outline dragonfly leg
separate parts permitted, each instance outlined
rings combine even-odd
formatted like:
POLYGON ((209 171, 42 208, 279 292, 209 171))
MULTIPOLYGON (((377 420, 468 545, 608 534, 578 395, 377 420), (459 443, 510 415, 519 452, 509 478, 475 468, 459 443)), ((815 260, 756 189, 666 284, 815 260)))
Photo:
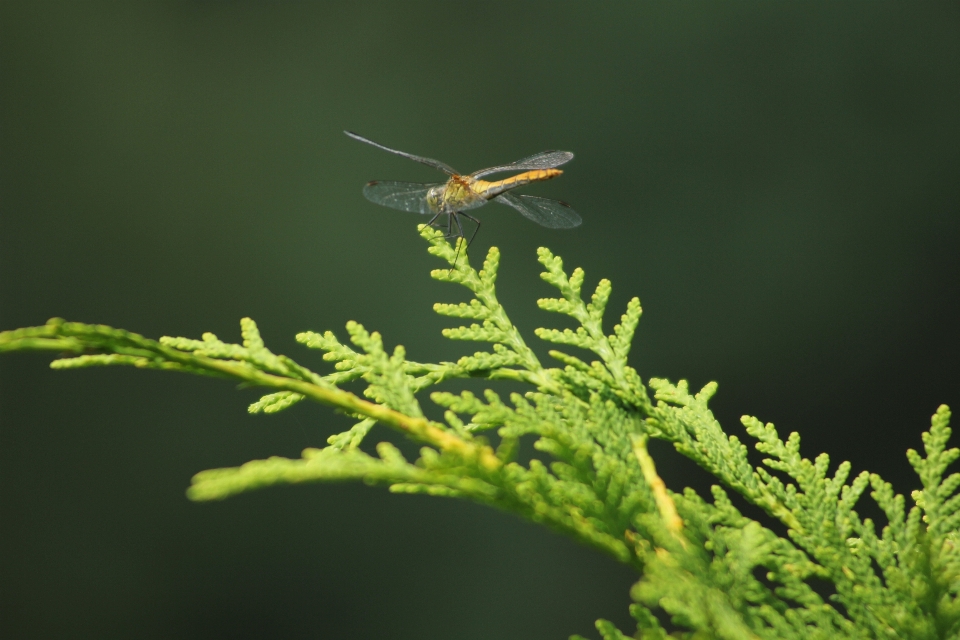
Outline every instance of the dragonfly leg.
POLYGON ((444 238, 449 239, 457 237, 454 232, 454 223, 456 220, 457 212, 448 212, 447 228, 447 232, 444 238))
MULTIPOLYGON (((471 245, 476 235, 479 230, 481 224, 479 220, 473 217, 468 214, 461 212, 460 214, 476 223, 476 227, 470 239, 467 243, 467 249, 471 245)), ((460 230, 461 237, 464 237, 462 227, 461 225, 460 230)), ((459 220, 458 223, 459 226, 459 220)))
POLYGON ((427 225, 436 228, 441 228, 441 223, 436 222, 441 215, 447 215, 447 232, 443 237, 447 239, 459 236, 454 235, 453 225, 455 213, 454 214, 444 211, 440 211, 431 218, 427 225))
POLYGON ((453 268, 455 268, 458 257, 463 243, 459 241, 465 238, 461 221, 459 216, 463 215, 471 219, 476 220, 463 212, 452 212, 452 216, 457 226, 458 231, 456 252, 454 261, 451 267, 451 272, 453 268))
POLYGON ((431 219, 427 224, 427 226, 432 227, 434 227, 435 223, 435 222, 440 215, 442 215, 442 212, 437 212, 431 219))

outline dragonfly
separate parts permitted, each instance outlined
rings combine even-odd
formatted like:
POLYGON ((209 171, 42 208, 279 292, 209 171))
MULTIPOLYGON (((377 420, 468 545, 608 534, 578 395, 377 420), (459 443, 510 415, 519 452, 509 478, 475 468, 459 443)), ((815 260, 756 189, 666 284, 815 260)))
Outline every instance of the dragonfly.
POLYGON ((577 227, 582 221, 579 215, 565 202, 527 195, 515 195, 510 191, 527 184, 551 179, 563 174, 558 167, 573 159, 574 154, 567 151, 545 151, 508 164, 495 166, 464 175, 443 162, 389 148, 350 131, 343 132, 350 137, 383 150, 435 168, 449 176, 445 183, 419 183, 375 180, 367 183, 363 189, 364 196, 372 202, 398 210, 432 216, 428 226, 438 227, 437 221, 446 216, 447 238, 465 238, 461 216, 477 224, 467 246, 471 243, 479 229, 480 221, 466 212, 492 201, 514 208, 527 218, 544 227, 562 229, 577 227), (523 171, 517 175, 497 181, 483 180, 485 176, 510 171, 523 171))

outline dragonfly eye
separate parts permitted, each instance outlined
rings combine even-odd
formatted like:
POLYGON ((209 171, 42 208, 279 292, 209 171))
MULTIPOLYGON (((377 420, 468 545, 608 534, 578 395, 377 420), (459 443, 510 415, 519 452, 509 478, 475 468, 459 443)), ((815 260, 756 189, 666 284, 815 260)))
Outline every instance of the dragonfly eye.
POLYGON ((435 212, 440 210, 441 206, 443 188, 441 186, 437 187, 434 187, 429 190, 426 196, 426 200, 429 207, 435 212))

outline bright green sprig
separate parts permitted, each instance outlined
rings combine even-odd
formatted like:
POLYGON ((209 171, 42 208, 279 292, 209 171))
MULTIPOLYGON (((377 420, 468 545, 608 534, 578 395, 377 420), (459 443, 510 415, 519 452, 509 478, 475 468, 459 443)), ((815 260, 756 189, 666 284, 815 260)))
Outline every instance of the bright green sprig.
MULTIPOLYGON (((842 602, 851 618, 881 636, 892 630, 909 631, 908 637, 922 637, 931 631, 930 621, 921 609, 908 600, 904 601, 898 586, 886 584, 874 567, 870 553, 855 552, 859 542, 848 543, 854 535, 871 540, 872 522, 861 522, 853 507, 866 487, 870 477, 866 472, 858 476, 851 485, 845 484, 851 470, 849 462, 840 463, 832 477, 828 476, 829 456, 822 454, 812 461, 800 455, 800 436, 792 432, 785 443, 779 439, 772 425, 764 425, 754 418, 743 418, 749 434, 758 439, 757 450, 771 456, 763 461, 768 468, 786 474, 794 483, 785 484, 761 467, 757 471, 765 487, 778 498, 796 519, 800 526, 792 531, 792 539, 821 565, 836 587, 838 599, 842 602)), ((881 495, 885 489, 879 485, 881 495)))
MULTIPOLYGON (((303 332, 296 337, 305 346, 322 351, 335 370, 321 375, 267 349, 253 320, 241 321, 242 343, 230 344, 208 333, 200 339, 166 338, 156 341, 114 328, 53 320, 43 326, 0 333, 0 351, 43 350, 66 354, 51 365, 56 368, 121 365, 213 375, 269 390, 249 411, 273 414, 307 398, 334 407, 358 420, 349 430, 328 437, 326 448, 305 450, 299 459, 272 458, 196 474, 188 493, 193 500, 214 500, 265 486, 306 482, 360 481, 388 486, 390 491, 463 498, 502 509, 558 530, 635 568, 642 577, 632 590, 638 638, 952 638, 960 635, 960 473, 945 474, 960 452, 949 448, 949 411, 942 406, 923 437, 924 455, 910 450, 908 457, 923 483, 907 512, 906 499, 875 474, 853 475, 846 461, 832 469, 829 456, 803 457, 797 433, 782 439, 774 426, 746 416, 742 422, 764 460, 754 467, 743 442, 724 433, 709 407, 715 383, 691 394, 687 384, 651 379, 656 405, 627 359, 641 310, 634 298, 610 334, 603 333, 603 318, 612 288, 602 279, 588 302, 581 298, 585 272, 576 268, 568 277, 559 258, 541 248, 542 278, 559 290, 559 297, 539 300, 540 308, 572 317, 576 329, 539 329, 536 334, 549 342, 589 350, 599 358, 589 363, 559 350, 550 352, 564 369, 544 369, 498 301, 495 289, 500 253, 491 248, 479 272, 470 266, 464 242, 452 247, 438 231, 420 227, 431 251, 450 267, 432 272, 434 279, 463 285, 473 294, 470 302, 434 306, 439 314, 469 322, 443 331, 451 339, 490 342, 491 348, 452 362, 422 363, 408 360, 403 346, 387 351, 381 336, 351 321, 344 344, 331 332, 303 332), (649 437, 662 439, 718 478, 709 503, 690 489, 674 493, 662 482, 647 444, 649 437), (530 383, 526 394, 432 392, 429 397, 444 410, 444 423, 426 419, 417 394, 447 379, 469 377, 530 383), (408 461, 393 444, 379 443, 373 456, 358 448, 377 423, 394 428, 422 445, 416 460, 408 461), (787 525, 789 537, 780 537, 733 506, 728 489, 787 525), (855 508, 867 489, 886 517, 881 531, 855 508), (531 436, 536 457, 527 464, 517 463, 520 446, 531 436), (810 584, 813 579, 831 582, 836 593, 826 602, 810 584), (681 631, 668 634, 653 613, 665 613, 681 631), (365 399, 338 387, 363 382, 365 399), (493 431, 500 440, 495 451, 480 434, 493 431)), ((627 636, 603 619, 596 626, 604 640, 621 640, 627 636)))
POLYGON ((925 458, 911 448, 907 452, 908 460, 920 478, 924 488, 913 493, 914 500, 925 513, 925 519, 928 523, 928 534, 940 537, 957 530, 960 525, 960 496, 954 494, 960 485, 960 473, 954 473, 944 479, 947 468, 960 456, 960 449, 954 448, 946 449, 952 431, 949 426, 950 412, 946 406, 941 406, 933 417, 930 431, 923 433, 925 458))
MULTIPOLYGON (((659 403, 648 422, 652 434, 672 441, 679 451, 713 473, 720 480, 791 528, 791 537, 809 558, 807 574, 831 581, 837 589, 836 599, 843 604, 849 618, 844 622, 874 637, 941 637, 936 630, 958 628, 956 589, 958 564, 953 554, 956 523, 947 521, 948 533, 939 541, 929 541, 916 508, 905 519, 902 496, 895 496, 890 486, 874 474, 862 473, 847 485, 851 465, 843 462, 832 475, 828 474, 829 458, 824 454, 811 461, 799 455, 800 439, 796 433, 783 442, 772 425, 765 425, 752 418, 743 418, 748 434, 757 439, 757 449, 768 455, 762 467, 754 468, 746 458, 746 447, 735 437, 724 434, 706 405, 716 386, 711 384, 692 396, 683 382, 677 385, 651 379, 659 403), (879 538, 870 519, 862 520, 853 509, 868 484, 874 487, 872 495, 887 515, 888 523, 879 538), (942 577, 925 577, 928 558, 937 554, 942 549, 945 559, 942 577), (793 481, 785 483, 776 473, 783 473, 793 481), (936 583, 953 585, 941 592, 936 583)), ((956 453, 941 453, 947 435, 945 410, 938 413, 925 443, 929 443, 928 458, 911 455, 919 474, 925 474, 934 500, 955 491, 960 481, 951 477, 943 486, 937 482, 956 453)), ((924 494, 914 494, 919 506, 924 503, 924 494)), ((789 574, 779 573, 775 577, 784 581, 789 574)), ((688 517, 696 523, 701 517, 688 517)), ((796 583, 789 590, 796 593, 796 583)))
POLYGON ((775 477, 769 487, 761 481, 763 471, 756 471, 747 456, 747 447, 735 436, 726 434, 708 407, 709 400, 716 392, 717 386, 714 382, 706 385, 697 394, 690 394, 687 381, 682 380, 675 385, 664 380, 653 378, 648 382, 655 392, 654 397, 658 401, 646 423, 651 435, 670 441, 677 450, 717 477, 723 484, 739 493, 794 530, 803 530, 800 523, 779 497, 775 477))
POLYGON ((357 360, 364 364, 366 371, 363 377, 369 384, 363 393, 374 401, 410 416, 422 417, 423 413, 414 395, 411 376, 404 372, 405 349, 398 345, 391 356, 384 351, 381 335, 376 332, 370 333, 359 323, 352 322, 347 324, 347 329, 351 336, 351 341, 366 353, 357 360))
POLYGON ((249 462, 238 468, 209 470, 196 474, 187 495, 192 499, 204 501, 221 499, 253 489, 279 484, 325 481, 362 481, 372 484, 387 484, 405 493, 408 486, 403 481, 418 485, 438 487, 451 495, 490 498, 496 494, 496 490, 475 480, 410 464, 394 446, 384 442, 377 446, 379 457, 373 457, 355 448, 347 450, 332 447, 304 450, 301 459, 294 460, 277 457, 249 462))
POLYGON ((376 423, 375 419, 367 418, 357 423, 349 430, 328 437, 327 441, 331 446, 332 449, 356 449, 376 423))
MULTIPOLYGON (((323 377, 333 385, 341 385, 359 379, 376 370, 372 364, 379 359, 375 354, 366 354, 341 343, 332 331, 322 333, 307 331, 296 335, 296 340, 309 348, 326 351, 322 359, 335 363, 335 372, 323 377)), ((399 362, 404 374, 409 376, 412 389, 416 392, 449 378, 467 377, 470 373, 462 370, 452 363, 431 364, 415 362, 404 358, 399 362)), ((366 331, 358 323, 351 321, 347 323, 347 330, 353 342, 354 335, 366 331)))
MULTIPOLYGON (((960 457, 960 450, 946 447, 952 432, 949 426, 950 410, 943 404, 933 416, 930 430, 922 435, 925 457, 911 448, 907 453, 908 459, 920 478, 923 488, 912 493, 915 504, 899 537, 905 538, 904 552, 897 554, 898 565, 903 568, 898 576, 900 580, 916 574, 918 569, 925 569, 927 580, 920 601, 936 629, 942 633, 954 636, 960 634, 960 538, 960 495, 956 492, 960 484, 960 474, 954 473, 944 477, 948 467, 960 457)), ((892 491, 876 482, 875 493, 881 493, 877 503, 892 505, 888 509, 896 513, 898 509, 902 512, 902 504, 891 498, 892 491)), ((919 596, 915 577, 910 595, 919 596)))
POLYGON ((635 370, 626 363, 635 330, 642 312, 639 299, 633 298, 610 337, 603 333, 603 317, 612 289, 611 281, 604 279, 600 281, 589 303, 583 301, 580 294, 585 275, 582 269, 576 268, 569 277, 564 273, 562 260, 543 247, 538 250, 538 259, 546 269, 541 278, 558 289, 563 298, 544 298, 537 301, 538 306, 545 310, 570 316, 581 324, 576 330, 536 329, 536 335, 549 342, 577 347, 594 352, 603 360, 588 365, 575 357, 552 350, 550 355, 565 363, 567 378, 576 386, 588 389, 608 388, 614 391, 619 398, 633 408, 645 411, 650 407, 645 388, 635 370))
POLYGON ((252 321, 245 321, 243 327, 245 345, 227 345, 211 335, 200 341, 183 338, 167 338, 165 344, 128 332, 101 325, 90 325, 54 319, 43 326, 0 332, 0 351, 34 350, 84 354, 57 359, 50 365, 54 368, 73 368, 90 366, 123 365, 188 372, 233 379, 245 385, 272 388, 274 392, 260 401, 264 409, 279 403, 276 393, 289 392, 341 410, 349 414, 368 418, 395 429, 416 440, 435 447, 441 451, 467 457, 483 469, 496 469, 501 465, 490 448, 484 445, 466 441, 443 426, 420 417, 408 415, 382 404, 369 402, 337 387, 286 357, 266 354, 252 321))
POLYGON ((268 394, 262 397, 256 402, 249 405, 248 409, 249 413, 265 413, 267 414, 279 412, 292 406, 298 402, 304 399, 303 395, 294 392, 286 391, 282 391, 276 393, 268 394))
POLYGON ((201 341, 180 337, 162 336, 159 341, 162 345, 181 351, 192 352, 197 355, 220 360, 233 360, 247 363, 261 371, 317 384, 324 384, 321 376, 301 366, 286 356, 274 354, 265 346, 256 324, 251 318, 242 318, 241 325, 242 345, 224 343, 211 333, 204 333, 201 341))
POLYGON ((599 398, 587 404, 571 395, 562 400, 548 394, 529 394, 529 399, 517 394, 511 396, 512 407, 505 405, 495 393, 487 391, 485 403, 468 391, 460 394, 434 393, 431 397, 437 403, 455 412, 471 415, 472 429, 479 430, 497 427, 501 442, 496 455, 508 463, 503 472, 510 482, 504 484, 505 495, 513 495, 518 502, 513 508, 535 520, 576 531, 578 536, 622 559, 627 558, 622 542, 613 542, 610 536, 620 541, 632 524, 632 518, 638 509, 649 509, 654 501, 630 452, 629 435, 634 427, 616 406, 599 398), (534 460, 527 469, 510 462, 520 438, 528 434, 538 435, 533 447, 555 459, 548 467, 534 460))
POLYGON ((456 250, 450 246, 441 232, 422 224, 419 234, 431 244, 428 252, 446 261, 452 268, 432 271, 430 276, 439 281, 457 283, 467 288, 476 297, 468 303, 434 305, 434 310, 441 315, 481 321, 467 326, 444 329, 442 334, 451 339, 493 343, 493 353, 481 352, 460 359, 456 365, 464 372, 475 373, 494 379, 507 379, 530 383, 542 389, 556 393, 560 390, 524 340, 497 299, 495 287, 500 255, 497 247, 491 247, 480 271, 476 271, 469 265, 466 242, 460 237, 456 250))

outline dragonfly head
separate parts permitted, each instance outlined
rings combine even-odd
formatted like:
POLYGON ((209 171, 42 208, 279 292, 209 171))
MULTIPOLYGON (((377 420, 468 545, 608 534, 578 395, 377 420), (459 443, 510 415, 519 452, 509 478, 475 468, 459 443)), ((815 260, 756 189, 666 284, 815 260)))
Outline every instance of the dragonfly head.
POLYGON ((435 212, 440 212, 443 202, 443 197, 446 185, 438 185, 428 190, 426 197, 426 201, 431 210, 435 212))

